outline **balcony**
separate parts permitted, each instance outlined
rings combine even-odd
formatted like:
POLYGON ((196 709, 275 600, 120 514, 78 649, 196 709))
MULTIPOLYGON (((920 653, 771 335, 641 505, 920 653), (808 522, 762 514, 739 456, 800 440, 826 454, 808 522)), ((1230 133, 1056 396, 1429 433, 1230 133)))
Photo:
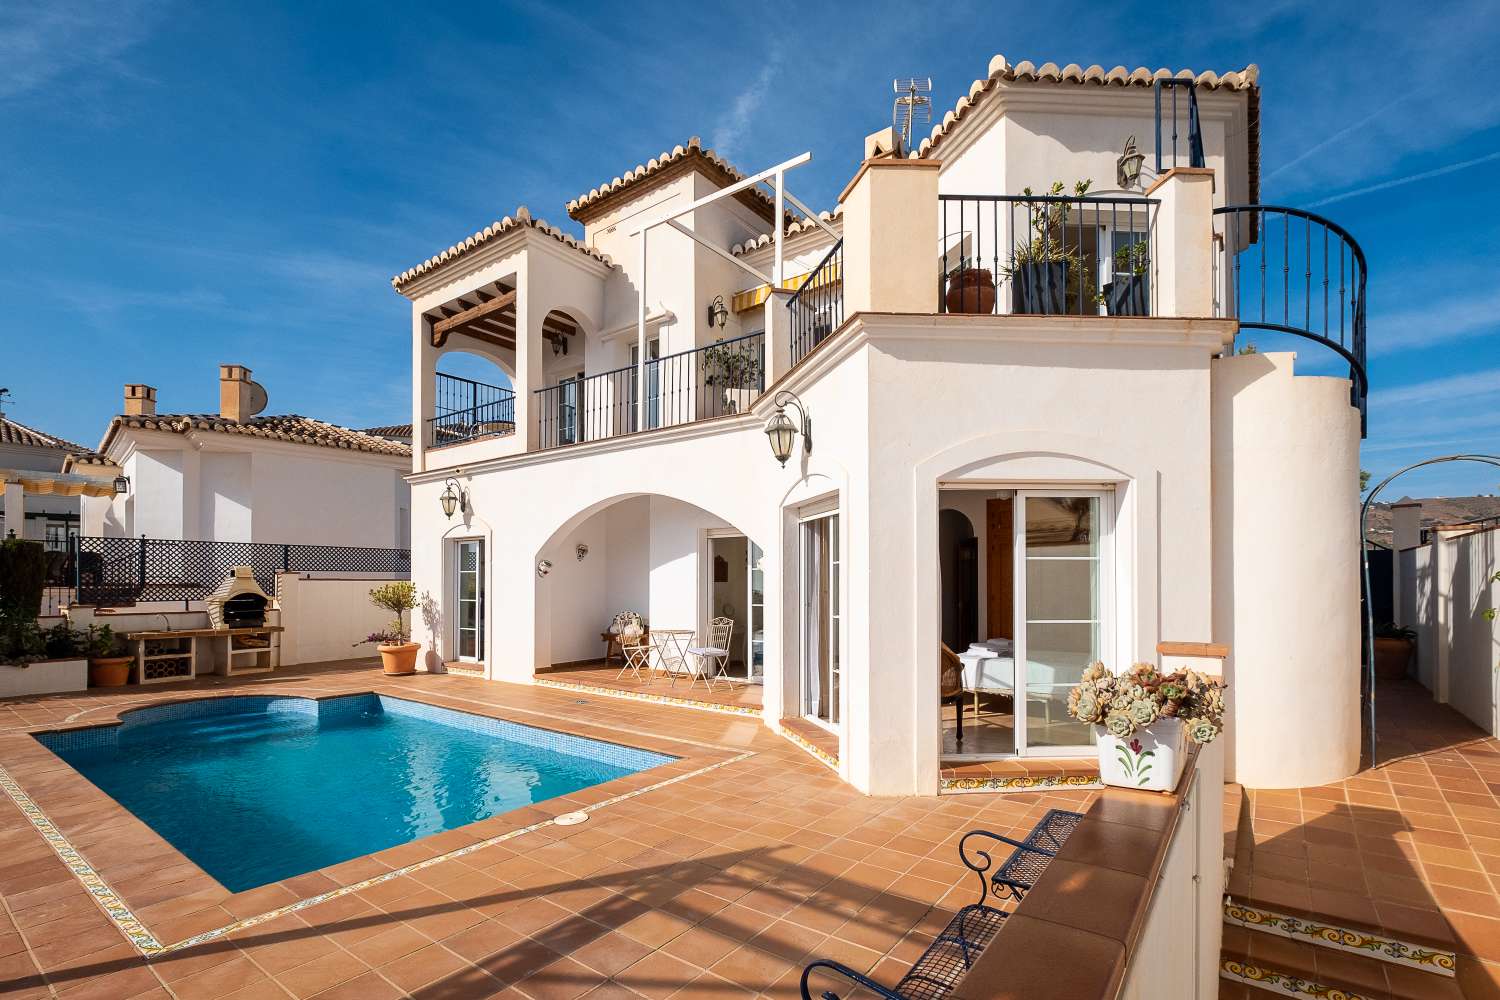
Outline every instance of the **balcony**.
POLYGON ((515 393, 510 389, 438 372, 435 377, 435 416, 427 420, 425 443, 430 449, 454 445, 482 438, 510 435, 515 433, 515 393))
POLYGON ((765 387, 764 334, 757 333, 647 361, 644 365, 626 367, 560 383, 534 392, 532 402, 537 412, 539 449, 549 449, 744 412, 765 387))

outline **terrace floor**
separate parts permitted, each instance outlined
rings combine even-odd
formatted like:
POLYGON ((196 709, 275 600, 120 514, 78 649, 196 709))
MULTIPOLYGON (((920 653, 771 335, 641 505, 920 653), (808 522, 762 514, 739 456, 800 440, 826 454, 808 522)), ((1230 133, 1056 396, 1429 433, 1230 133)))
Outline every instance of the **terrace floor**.
POLYGON ((493 996, 537 1000, 795 996, 802 963, 826 955, 893 982, 977 886, 956 859, 955 838, 975 825, 1020 836, 1051 806, 1083 810, 1095 793, 1079 790, 898 799, 868 799, 843 784, 827 767, 753 718, 451 675, 385 678, 369 660, 279 670, 273 675, 0 702, 0 761, 10 802, 0 799, 0 996, 108 998, 420 997, 435 1000, 493 996), (231 895, 27 735, 32 730, 110 721, 125 709, 187 697, 233 693, 326 695, 374 691, 672 753, 677 763, 270 886, 231 895), (140 922, 123 928, 100 907, 113 896, 140 922), (591 818, 579 826, 556 826, 553 816, 583 808, 591 818))
POLYGON ((638 679, 628 674, 622 677, 619 663, 606 667, 600 662, 581 665, 555 666, 537 675, 541 681, 598 689, 634 699, 662 702, 688 702, 694 707, 711 707, 758 712, 762 705, 762 685, 738 680, 715 680, 711 689, 701 680, 694 681, 685 674, 674 678, 657 671, 648 680, 644 674, 638 679))

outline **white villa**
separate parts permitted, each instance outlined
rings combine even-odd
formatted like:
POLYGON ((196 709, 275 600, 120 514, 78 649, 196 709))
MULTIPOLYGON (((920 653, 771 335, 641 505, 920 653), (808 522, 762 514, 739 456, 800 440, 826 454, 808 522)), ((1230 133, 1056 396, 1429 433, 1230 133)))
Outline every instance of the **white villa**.
MULTIPOLYGON (((1093 753, 1089 728, 1069 722, 1065 697, 1086 666, 1191 658, 1230 682, 1228 736, 1203 753, 1200 770, 1254 787, 1316 786, 1355 773, 1360 759, 1359 603, 1354 529, 1364 402, 1364 260, 1355 241, 1334 224, 1303 211, 1259 206, 1260 97, 1257 67, 1221 74, 1012 64, 1001 56, 914 149, 888 128, 848 153, 848 183, 830 211, 812 211, 794 196, 802 156, 746 173, 692 139, 576 198, 566 208, 584 232, 578 240, 521 209, 392 279, 412 305, 411 576, 431 604, 414 624, 428 670, 455 662, 496 681, 532 683, 555 667, 600 659, 603 633, 618 612, 637 611, 652 631, 688 630, 705 645, 714 618, 732 619, 726 673, 760 692, 739 709, 819 750, 851 786, 876 796, 1045 785, 1093 753), (1303 338, 1306 353, 1236 353, 1246 327, 1303 338), (493 364, 488 384, 443 370, 456 351, 493 364), (943 696, 942 663, 962 660, 963 693, 943 696)), ((121 423, 105 444, 143 490, 145 443, 182 438, 121 423)), ((634 682, 642 696, 683 695, 691 678, 634 682)), ((318 455, 391 465, 395 454, 323 450, 318 455)), ((261 439, 217 433, 198 437, 245 449, 261 439)))
POLYGON ((82 512, 83 536, 389 548, 407 548, 410 531, 409 488, 404 478, 411 460, 409 447, 399 441, 299 415, 261 415, 268 396, 244 365, 220 365, 218 414, 157 413, 157 388, 137 383, 125 385, 122 413, 112 418, 96 451, 70 454, 65 470, 111 478, 119 485, 102 496, 85 497, 82 512))
POLYGON ((79 534, 80 496, 87 490, 104 490, 104 486, 84 476, 64 475, 62 471, 69 455, 84 450, 78 445, 0 414, 0 481, 3 485, 3 494, 0 498, 0 538, 13 533, 15 537, 41 542, 51 551, 65 551, 69 538, 79 534))

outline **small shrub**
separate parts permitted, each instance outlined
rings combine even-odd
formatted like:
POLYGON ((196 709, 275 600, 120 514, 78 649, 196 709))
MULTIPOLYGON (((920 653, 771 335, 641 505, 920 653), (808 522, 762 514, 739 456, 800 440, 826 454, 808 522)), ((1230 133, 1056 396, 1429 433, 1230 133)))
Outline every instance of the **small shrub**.
POLYGON ((34 618, 40 614, 43 592, 47 578, 48 558, 44 546, 38 542, 12 538, 0 540, 0 607, 34 618))

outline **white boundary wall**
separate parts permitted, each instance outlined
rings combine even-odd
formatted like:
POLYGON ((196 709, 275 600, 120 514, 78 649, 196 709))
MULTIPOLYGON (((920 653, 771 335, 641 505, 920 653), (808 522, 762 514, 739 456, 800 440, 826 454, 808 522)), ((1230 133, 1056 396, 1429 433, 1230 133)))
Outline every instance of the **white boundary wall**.
MULTIPOLYGON (((392 615, 370 604, 369 589, 389 580, 383 577, 319 577, 302 574, 278 573, 277 587, 282 627, 280 664, 284 666, 375 656, 375 646, 353 646, 370 633, 383 628, 392 615)), ((412 612, 408 622, 422 614, 419 609, 412 612)))

